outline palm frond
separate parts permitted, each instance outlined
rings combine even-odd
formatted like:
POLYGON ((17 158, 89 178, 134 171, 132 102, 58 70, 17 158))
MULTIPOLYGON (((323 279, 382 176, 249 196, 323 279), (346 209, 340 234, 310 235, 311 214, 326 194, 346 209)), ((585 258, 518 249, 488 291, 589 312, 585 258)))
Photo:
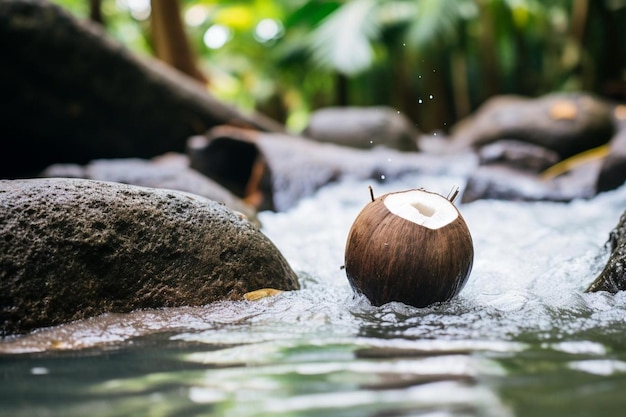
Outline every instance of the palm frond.
POLYGON ((473 2, 462 0, 417 0, 417 12, 407 31, 407 42, 412 46, 418 49, 422 49, 436 44, 439 42, 451 42, 457 37, 460 20, 466 19, 468 14, 474 13, 473 8, 473 2))
POLYGON ((309 46, 316 63, 324 68, 334 70, 347 75, 355 74, 364 70, 371 66, 374 57, 372 42, 377 36, 380 30, 375 11, 377 4, 377 0, 351 0, 343 5, 326 18, 320 24, 311 34, 309 46))

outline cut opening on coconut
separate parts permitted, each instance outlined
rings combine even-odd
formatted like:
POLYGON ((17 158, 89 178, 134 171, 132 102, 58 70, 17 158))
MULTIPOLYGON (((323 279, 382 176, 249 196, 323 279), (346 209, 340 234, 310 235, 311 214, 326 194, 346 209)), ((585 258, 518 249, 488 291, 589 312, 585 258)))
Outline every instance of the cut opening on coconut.
POLYGON ((392 213, 407 220, 431 229, 438 229, 451 223, 458 217, 458 212, 455 206, 447 199, 440 195, 422 190, 411 190, 403 192, 390 194, 385 197, 383 202, 387 209, 392 213))

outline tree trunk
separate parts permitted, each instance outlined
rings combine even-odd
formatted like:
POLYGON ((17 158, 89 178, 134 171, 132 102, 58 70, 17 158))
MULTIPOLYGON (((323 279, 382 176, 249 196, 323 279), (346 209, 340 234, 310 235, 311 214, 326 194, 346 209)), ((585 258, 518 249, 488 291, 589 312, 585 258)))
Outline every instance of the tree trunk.
POLYGON ((104 26, 104 19, 102 14, 101 5, 101 0, 89 0, 90 8, 90 20, 95 23, 97 23, 103 26, 104 26))
POLYGON ((206 77, 198 67, 195 54, 189 42, 180 14, 180 6, 178 0, 151 0, 151 11, 152 37, 154 45, 155 54, 158 58, 184 73, 203 83, 207 83, 208 79, 206 77))
POLYGON ((349 78, 345 75, 337 72, 335 79, 336 96, 335 99, 337 106, 349 106, 349 78))
POLYGON ((460 119, 464 118, 470 114, 472 110, 470 93, 468 81, 468 74, 466 57, 461 50, 456 49, 451 52, 451 80, 454 98, 454 104, 455 116, 454 120, 450 120, 450 125, 460 119))
POLYGON ((498 93, 500 80, 497 60, 494 27, 494 18, 490 3, 486 1, 480 1, 479 6, 481 29, 481 35, 480 39, 482 60, 484 65, 482 71, 484 75, 481 101, 498 93))

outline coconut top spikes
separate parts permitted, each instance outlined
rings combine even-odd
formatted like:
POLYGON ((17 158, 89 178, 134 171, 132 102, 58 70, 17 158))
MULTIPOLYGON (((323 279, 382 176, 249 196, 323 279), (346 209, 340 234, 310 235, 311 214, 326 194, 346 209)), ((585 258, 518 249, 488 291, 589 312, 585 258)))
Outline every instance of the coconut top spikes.
POLYGON ((357 216, 349 233, 345 255, 345 268, 348 279, 354 289, 362 293, 375 305, 398 301, 418 307, 423 307, 436 302, 449 300, 463 288, 469 276, 473 262, 473 244, 467 225, 453 202, 459 190, 454 188, 447 198, 422 189, 416 189, 386 194, 374 199, 371 188, 372 200, 357 216))

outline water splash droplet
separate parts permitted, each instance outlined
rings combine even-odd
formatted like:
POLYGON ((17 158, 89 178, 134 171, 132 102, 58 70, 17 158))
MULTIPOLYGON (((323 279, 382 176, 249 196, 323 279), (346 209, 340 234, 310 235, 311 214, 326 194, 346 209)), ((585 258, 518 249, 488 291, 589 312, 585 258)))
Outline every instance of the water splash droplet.
POLYGON ((433 94, 429 95, 429 98, 432 100, 433 99, 433 95, 431 95, 433 94))
POLYGON ((418 102, 420 104, 422 104, 423 100, 422 102, 422 99, 419 99, 418 102))

